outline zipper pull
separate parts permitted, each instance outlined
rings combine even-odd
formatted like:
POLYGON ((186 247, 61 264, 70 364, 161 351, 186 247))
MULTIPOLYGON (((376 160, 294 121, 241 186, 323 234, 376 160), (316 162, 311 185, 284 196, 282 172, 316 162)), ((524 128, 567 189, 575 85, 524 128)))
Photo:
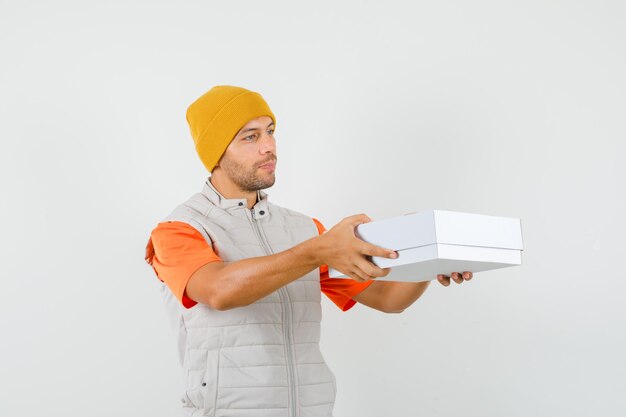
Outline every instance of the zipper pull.
POLYGON ((251 210, 252 219, 255 221, 256 221, 255 217, 255 213, 254 208, 249 209, 251 210))

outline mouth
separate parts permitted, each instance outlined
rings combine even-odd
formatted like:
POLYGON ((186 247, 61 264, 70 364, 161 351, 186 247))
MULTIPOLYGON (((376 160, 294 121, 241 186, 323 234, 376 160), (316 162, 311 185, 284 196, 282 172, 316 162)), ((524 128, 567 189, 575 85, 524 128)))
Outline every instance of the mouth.
POLYGON ((275 162, 268 162, 268 163, 261 165, 259 168, 270 170, 274 170, 275 168, 275 162))

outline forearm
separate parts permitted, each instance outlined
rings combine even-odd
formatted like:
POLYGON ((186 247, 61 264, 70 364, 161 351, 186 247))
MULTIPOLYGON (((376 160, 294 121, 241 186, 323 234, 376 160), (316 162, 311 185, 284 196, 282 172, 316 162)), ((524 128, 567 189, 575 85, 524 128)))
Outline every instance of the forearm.
POLYGON ((397 313, 401 312, 412 304, 422 295, 431 281, 419 282, 375 281, 372 284, 360 293, 353 297, 355 301, 381 311, 388 313, 397 313))
POLYGON ((387 307, 390 310, 394 312, 400 312, 407 308, 411 305, 425 292, 431 281, 425 281, 423 282, 388 282, 388 287, 385 295, 387 307))
POLYGON ((285 251, 266 256, 249 258, 231 262, 221 263, 219 270, 215 269, 216 265, 207 264, 194 273, 187 286, 187 293, 190 298, 218 309, 223 310, 248 305, 268 295, 287 284, 301 277, 322 264, 317 255, 322 243, 318 237, 310 239, 285 251))

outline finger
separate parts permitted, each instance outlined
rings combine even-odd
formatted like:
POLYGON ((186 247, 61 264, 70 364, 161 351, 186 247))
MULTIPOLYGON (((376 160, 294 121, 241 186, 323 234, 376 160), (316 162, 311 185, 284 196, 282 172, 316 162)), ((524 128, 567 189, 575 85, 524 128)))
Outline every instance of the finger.
POLYGON ((437 277, 438 281, 444 286, 446 286, 446 287, 450 285, 450 277, 442 274, 437 275, 437 277))
POLYGON ((363 242, 359 249, 362 254, 370 256, 375 256, 394 259, 398 257, 397 252, 393 250, 384 248, 365 242, 363 242))
POLYGON ((368 277, 373 278, 382 276, 386 275, 384 270, 373 263, 369 261, 364 258, 356 259, 355 266, 356 267, 365 273, 368 277))
POLYGON ((360 282, 364 281, 363 280, 359 275, 355 273, 353 269, 349 269, 351 270, 341 271, 347 278, 360 282))
POLYGON ((461 276, 458 272, 452 272, 451 277, 457 284, 461 284, 463 281, 462 277, 461 276))
POLYGON ((372 279, 372 277, 367 274, 358 267, 359 266, 354 266, 352 270, 352 275, 358 277, 360 282, 368 281, 372 279))
POLYGON ((348 277, 353 280, 359 282, 365 282, 366 280, 362 278, 355 273, 353 272, 349 273, 351 274, 347 274, 348 277))
POLYGON ((340 271, 338 268, 339 273, 340 272, 348 278, 357 281, 362 282, 363 280, 362 278, 353 271, 353 269, 348 269, 344 270, 343 267, 340 271))
POLYGON ((472 279, 473 275, 473 273, 469 271, 464 271, 462 275, 463 279, 466 281, 468 281, 472 279))

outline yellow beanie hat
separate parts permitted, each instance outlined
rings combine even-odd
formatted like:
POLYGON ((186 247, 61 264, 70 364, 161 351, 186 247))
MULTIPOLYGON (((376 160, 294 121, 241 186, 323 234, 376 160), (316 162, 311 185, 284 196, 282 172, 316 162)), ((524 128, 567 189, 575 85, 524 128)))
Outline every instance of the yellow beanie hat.
POLYGON ((241 87, 225 85, 220 85, 212 88, 189 106, 186 113, 186 117, 195 145, 196 150, 202 162, 210 173, 234 137, 243 126, 252 119, 262 116, 268 116, 276 123, 275 117, 268 105, 260 94, 241 87))

